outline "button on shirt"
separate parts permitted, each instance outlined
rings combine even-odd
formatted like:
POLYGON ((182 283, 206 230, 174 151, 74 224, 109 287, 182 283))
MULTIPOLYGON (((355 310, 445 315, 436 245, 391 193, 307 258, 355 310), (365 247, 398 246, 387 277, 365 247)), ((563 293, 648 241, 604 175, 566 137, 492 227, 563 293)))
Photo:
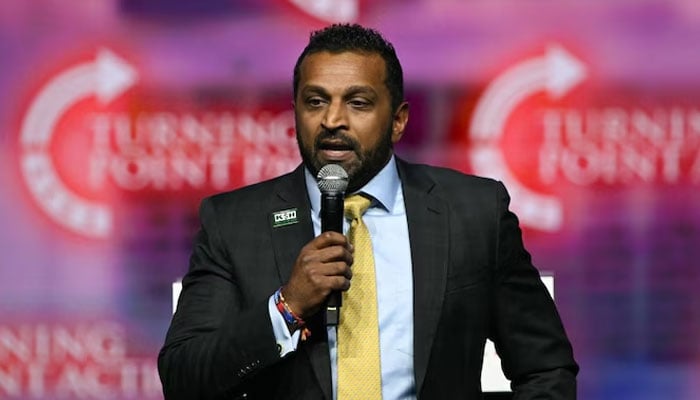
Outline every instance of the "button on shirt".
MULTIPOLYGON (((413 368, 413 304, 412 269, 408 231, 403 194, 394 156, 385 167, 366 185, 360 191, 373 199, 372 204, 362 217, 371 235, 375 261, 378 307, 382 385, 383 399, 415 399, 415 382, 413 368)), ((296 349, 300 334, 298 330, 291 336, 271 297, 269 304, 269 310, 273 323, 273 329, 283 355, 296 349)), ((320 192, 314 177, 306 170, 306 184, 311 204, 312 219, 316 236, 320 234, 320 192)), ((336 327, 328 327, 328 336, 330 352, 334 399, 337 395, 337 362, 336 327)), ((344 232, 347 232, 348 220, 344 221, 344 232)))

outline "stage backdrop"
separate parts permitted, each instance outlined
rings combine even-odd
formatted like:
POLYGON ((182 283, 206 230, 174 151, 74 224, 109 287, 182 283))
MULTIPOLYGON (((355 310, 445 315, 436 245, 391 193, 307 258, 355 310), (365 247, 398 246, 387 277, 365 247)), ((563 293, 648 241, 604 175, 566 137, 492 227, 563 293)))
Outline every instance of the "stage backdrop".
POLYGON ((170 284, 186 272, 191 241, 197 226, 196 208, 202 196, 256 182, 293 169, 298 163, 291 106, 292 68, 311 31, 335 21, 354 21, 379 28, 395 45, 403 63, 411 116, 408 131, 397 151, 406 159, 445 166, 503 180, 509 188, 536 266, 555 275, 556 299, 580 365, 580 399, 695 399, 700 388, 700 48, 700 7, 696 1, 452 0, 149 0, 92 1, 2 0, 0 8, 0 399, 161 399, 155 360, 171 316, 170 284))

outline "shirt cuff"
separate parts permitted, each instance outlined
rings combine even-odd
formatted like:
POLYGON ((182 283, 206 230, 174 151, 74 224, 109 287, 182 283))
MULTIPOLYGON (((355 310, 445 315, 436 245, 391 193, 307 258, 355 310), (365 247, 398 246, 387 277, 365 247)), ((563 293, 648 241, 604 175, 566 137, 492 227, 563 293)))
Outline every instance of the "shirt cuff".
POLYGON ((277 308, 274 299, 274 294, 269 298, 268 307, 274 335, 278 346, 280 357, 282 357, 291 352, 296 350, 298 345, 301 334, 301 329, 298 329, 291 335, 284 319, 277 308))

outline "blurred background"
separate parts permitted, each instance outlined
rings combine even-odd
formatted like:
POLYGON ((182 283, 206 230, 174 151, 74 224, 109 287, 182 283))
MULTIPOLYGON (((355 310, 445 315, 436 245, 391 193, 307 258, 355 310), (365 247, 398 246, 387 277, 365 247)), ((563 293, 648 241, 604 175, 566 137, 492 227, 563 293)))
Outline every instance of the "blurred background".
POLYGON ((697 399, 700 388, 700 33, 700 3, 694 0, 386 0, 378 3, 362 0, 3 0, 0 9, 0 399, 162 399, 155 361, 171 316, 171 284, 186 272, 192 238, 198 226, 197 205, 203 196, 263 180, 291 170, 298 164, 291 106, 292 68, 311 31, 333 22, 356 22, 378 28, 395 46, 403 65, 411 115, 408 131, 396 152, 405 158, 504 180, 510 192, 536 266, 555 275, 556 301, 580 364, 579 399, 697 399))

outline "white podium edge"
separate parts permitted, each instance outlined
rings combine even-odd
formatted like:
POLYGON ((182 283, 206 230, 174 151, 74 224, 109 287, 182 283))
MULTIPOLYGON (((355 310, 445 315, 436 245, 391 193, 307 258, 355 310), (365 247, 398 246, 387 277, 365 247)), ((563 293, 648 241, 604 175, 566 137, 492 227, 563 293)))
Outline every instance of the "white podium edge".
MULTIPOLYGON (((501 361, 496 352, 493 342, 487 339, 484 352, 484 361, 482 367, 481 383, 483 392, 511 392, 510 382, 503 374, 501 366, 501 361)), ((542 274, 541 278, 550 295, 554 298, 554 278, 552 274, 542 274)))

